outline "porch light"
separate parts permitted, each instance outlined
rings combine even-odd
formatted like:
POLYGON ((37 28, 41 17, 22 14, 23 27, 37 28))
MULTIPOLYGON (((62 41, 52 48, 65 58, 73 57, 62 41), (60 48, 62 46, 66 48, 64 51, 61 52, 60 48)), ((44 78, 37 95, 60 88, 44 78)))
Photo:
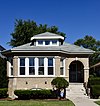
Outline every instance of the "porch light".
POLYGON ((75 57, 76 62, 78 59, 78 57, 75 57))

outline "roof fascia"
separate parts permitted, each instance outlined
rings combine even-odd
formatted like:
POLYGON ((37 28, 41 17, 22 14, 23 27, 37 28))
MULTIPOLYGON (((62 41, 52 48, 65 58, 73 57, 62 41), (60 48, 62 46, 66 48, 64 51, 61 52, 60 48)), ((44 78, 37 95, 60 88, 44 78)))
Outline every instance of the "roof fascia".
POLYGON ((11 50, 12 53, 17 53, 22 52, 23 53, 28 52, 26 53, 35 52, 44 52, 42 53, 47 52, 57 52, 67 54, 93 54, 95 52, 81 52, 83 53, 75 52, 70 52, 59 50, 46 51, 42 51, 38 50, 35 51, 31 50, 32 51, 28 50, 11 50))
POLYGON ((56 36, 46 37, 33 37, 35 36, 31 37, 31 40, 38 39, 60 39, 64 40, 64 37, 60 36, 56 36))

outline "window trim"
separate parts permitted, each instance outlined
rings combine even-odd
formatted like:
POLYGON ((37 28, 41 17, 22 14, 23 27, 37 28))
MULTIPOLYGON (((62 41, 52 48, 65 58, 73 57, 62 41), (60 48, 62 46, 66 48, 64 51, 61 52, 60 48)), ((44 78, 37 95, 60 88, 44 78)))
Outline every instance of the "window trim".
POLYGON ((45 64, 44 60, 45 61, 44 57, 41 57, 39 58, 38 59, 38 68, 37 72, 38 70, 38 75, 41 76, 41 75, 45 75, 45 67, 44 69, 45 65, 44 62, 45 64), (39 74, 39 68, 42 68, 40 67, 44 68, 43 73, 44 74, 39 74), (43 60, 43 65, 39 65, 39 59, 41 59, 42 58, 43 60))
MULTIPOLYGON (((59 40, 53 39, 57 41, 57 43, 53 44, 52 40, 53 41, 52 39, 47 39, 49 40, 44 40, 43 39, 43 44, 39 44, 39 42, 40 40, 36 40, 36 46, 55 46, 59 46, 60 43, 59 40), (49 41, 49 43, 50 44, 46 45, 46 41, 49 41)), ((41 41, 42 41, 42 40, 41 40, 41 41)))
MULTIPOLYGON (((25 65, 23 66, 19 66, 19 71, 21 67, 25 67, 25 76, 26 74, 27 66, 26 68, 27 63, 26 62, 27 58, 23 57, 19 57, 21 58, 25 58, 25 65)), ((19 63, 20 65, 20 60, 19 63)), ((20 70, 19 73, 20 75, 20 70)), ((23 76, 22 74, 21 76, 23 76)))
POLYGON ((13 64, 11 64, 11 58, 13 63, 13 57, 10 57, 8 60, 9 64, 8 62, 9 68, 9 77, 13 77, 14 75, 14 69, 13 71, 13 75, 11 75, 11 68, 13 68, 13 64))
MULTIPOLYGON (((63 68, 63 75, 60 74, 60 76, 62 76, 62 77, 65 76, 65 59, 64 58, 60 58, 63 59, 63 65, 61 66, 61 64, 60 64, 60 69, 63 68)), ((61 59, 60 62, 61 62, 61 59)), ((61 71, 61 70, 60 71, 61 71)))
MULTIPOLYGON (((52 57, 48 57, 48 62, 47 62, 47 75, 49 75, 49 69, 51 67, 53 68, 53 74, 54 74, 54 62, 52 63, 52 65, 49 65, 49 58, 52 58, 53 59, 52 57)), ((52 75, 51 73, 50 75, 52 75)), ((54 61, 54 60, 53 61, 54 61)))
POLYGON ((44 40, 43 42, 43 40, 38 40, 38 44, 38 45, 43 45, 44 40), (42 43, 40 44, 39 42, 42 41, 42 43))
MULTIPOLYGON (((32 68, 34 68, 34 71, 35 71, 35 58, 34 57, 28 57, 28 64, 29 64, 28 68, 29 67, 29 71, 30 71, 30 67, 32 68), (31 62, 29 61, 30 58, 33 58, 34 59, 34 65, 33 66, 30 66, 29 62, 31 62)), ((28 75, 31 75, 30 72, 29 73, 28 75)), ((32 74, 32 75, 35 75, 35 72, 34 72, 34 74, 32 74)))
POLYGON ((38 56, 40 57, 27 56, 27 57, 22 56, 18 58, 18 76, 21 77, 55 77, 55 58, 50 56, 49 56, 44 57, 43 55, 44 61, 44 75, 40 75, 38 74, 39 62, 39 58, 43 57, 41 56, 42 57, 38 56), (29 75, 29 58, 32 57, 35 59, 35 75, 29 75), (48 75, 48 68, 47 70, 48 66, 48 63, 47 65, 48 58, 53 58, 53 75, 48 75), (20 75, 20 58, 23 57, 25 58, 25 75, 20 75), (26 70, 27 70, 27 71, 26 72, 26 70))

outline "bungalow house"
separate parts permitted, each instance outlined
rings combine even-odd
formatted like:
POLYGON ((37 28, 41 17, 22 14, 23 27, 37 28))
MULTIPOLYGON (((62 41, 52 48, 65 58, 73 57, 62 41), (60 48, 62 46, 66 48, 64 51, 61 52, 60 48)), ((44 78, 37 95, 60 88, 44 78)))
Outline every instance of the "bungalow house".
POLYGON ((81 83, 86 82, 88 81, 89 73, 89 55, 94 53, 94 51, 80 47, 67 43, 64 42, 64 37, 60 35, 48 32, 43 33, 39 34, 38 34, 34 36, 31 38, 31 42, 17 47, 11 49, 3 52, 3 56, 4 54, 7 58, 7 74, 9 78, 8 90, 9 96, 13 96, 14 94, 14 90, 19 89, 24 89, 39 88, 48 89, 52 88, 51 83, 52 80, 56 77, 64 77, 67 81, 72 82, 81 83))

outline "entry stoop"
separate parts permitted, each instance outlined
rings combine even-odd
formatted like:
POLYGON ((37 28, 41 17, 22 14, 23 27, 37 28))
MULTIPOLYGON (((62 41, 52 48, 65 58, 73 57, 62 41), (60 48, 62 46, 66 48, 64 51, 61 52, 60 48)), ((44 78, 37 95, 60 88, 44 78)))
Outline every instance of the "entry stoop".
POLYGON ((83 83, 69 83, 69 86, 67 91, 66 92, 67 96, 66 94, 67 98, 78 96, 79 97, 87 97, 86 94, 84 86, 83 88, 83 83))

